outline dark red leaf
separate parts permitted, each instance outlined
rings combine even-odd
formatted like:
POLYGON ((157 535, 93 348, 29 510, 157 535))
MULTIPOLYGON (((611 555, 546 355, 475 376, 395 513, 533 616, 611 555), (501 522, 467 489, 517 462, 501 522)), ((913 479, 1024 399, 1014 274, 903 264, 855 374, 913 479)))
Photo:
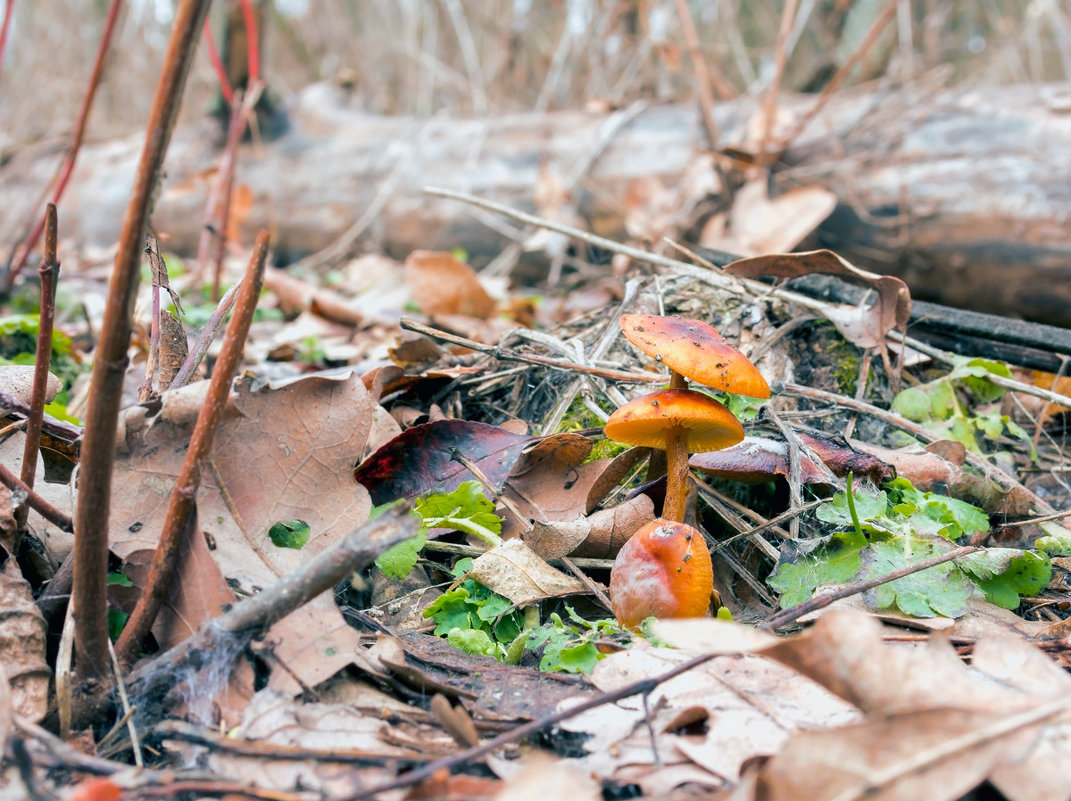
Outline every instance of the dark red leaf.
POLYGON ((451 492, 464 481, 476 478, 453 455, 455 451, 475 463, 494 486, 502 486, 524 447, 533 441, 533 437, 515 434, 498 427, 476 422, 455 419, 437 421, 412 427, 393 439, 374 453, 354 470, 354 478, 369 490, 373 503, 377 505, 401 498, 411 499, 430 492, 451 492))

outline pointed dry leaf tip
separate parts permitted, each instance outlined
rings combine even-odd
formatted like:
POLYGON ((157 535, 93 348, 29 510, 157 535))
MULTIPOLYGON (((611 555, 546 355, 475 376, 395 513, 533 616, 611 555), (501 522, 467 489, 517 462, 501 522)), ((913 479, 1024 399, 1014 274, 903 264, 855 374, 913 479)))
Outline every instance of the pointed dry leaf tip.
POLYGON ((620 317, 620 326, 626 338, 645 353, 674 371, 696 382, 712 388, 750 397, 768 398, 770 394, 768 383, 746 356, 730 344, 710 325, 699 320, 640 314, 625 314, 620 317))
POLYGON ((687 451, 693 453, 717 450, 731 446, 743 440, 744 432, 740 423, 727 407, 702 393, 686 389, 667 389, 634 399, 614 412, 605 425, 605 434, 609 439, 629 444, 665 449, 668 434, 675 428, 683 428, 686 435, 687 451))
POLYGON ((657 518, 639 530, 626 542, 616 559, 611 573, 610 594, 615 616, 624 627, 637 627, 646 617, 673 618, 704 616, 708 612, 713 586, 713 576, 711 560, 702 533, 685 524, 657 518))

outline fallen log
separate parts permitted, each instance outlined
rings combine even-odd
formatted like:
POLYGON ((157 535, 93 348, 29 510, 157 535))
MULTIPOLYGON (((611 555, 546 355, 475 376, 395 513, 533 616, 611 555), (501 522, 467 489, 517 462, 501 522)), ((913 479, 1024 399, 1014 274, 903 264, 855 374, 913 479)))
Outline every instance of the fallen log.
MULTIPOLYGON (((817 232, 818 244, 835 249, 864 268, 903 276, 918 298, 1071 326, 1071 200, 1066 179, 1071 170, 1071 84, 1005 87, 959 92, 930 92, 919 88, 845 93, 832 99, 791 145, 773 171, 774 192, 805 184, 824 184, 841 199, 836 211, 817 232)), ((588 226, 605 237, 624 238, 624 200, 634 180, 655 178, 670 187, 680 182, 704 144, 705 132, 694 107, 655 106, 641 110, 615 130, 607 114, 573 111, 466 119, 383 118, 353 107, 343 89, 321 83, 299 92, 288 109, 289 129, 274 141, 242 146, 233 214, 244 242, 261 226, 271 229, 281 264, 330 246, 364 215, 369 223, 362 237, 398 257, 416 248, 466 248, 479 265, 509 242, 507 226, 456 203, 421 195, 423 185, 437 185, 461 190, 531 210, 542 170, 568 178, 575 171, 581 174, 571 198, 588 226)), ((107 246, 116 241, 140 146, 137 138, 86 146, 62 208, 65 234, 84 244, 107 246)), ((196 248, 218 136, 209 120, 176 130, 153 222, 175 253, 191 254, 196 248)), ((49 154, 23 152, 0 168, 0 242, 10 248, 59 157, 58 149, 49 154)), ((739 143, 756 108, 754 99, 742 98, 716 108, 723 145, 739 143)), ((814 97, 782 98, 781 109, 798 117, 811 108, 814 97)))

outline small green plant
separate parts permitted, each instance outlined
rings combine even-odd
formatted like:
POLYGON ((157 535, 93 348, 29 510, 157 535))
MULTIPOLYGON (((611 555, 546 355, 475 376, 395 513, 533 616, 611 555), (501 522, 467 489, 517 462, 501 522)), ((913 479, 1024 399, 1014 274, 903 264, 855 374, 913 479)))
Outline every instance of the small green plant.
MULTIPOLYGON (((433 493, 417 499, 414 503, 413 513, 421 519, 422 526, 417 536, 396 545, 384 552, 374 563, 389 578, 402 579, 410 574, 427 540, 426 533, 428 528, 447 528, 475 536, 492 547, 501 543, 500 535, 502 519, 494 513, 494 503, 485 496, 481 485, 476 481, 466 481, 451 493, 433 493)), ((395 504, 391 503, 376 508, 372 514, 373 518, 395 504)))
MULTIPOLYGON (((906 479, 895 479, 879 491, 853 491, 849 478, 848 489, 817 510, 817 518, 837 528, 830 535, 800 545, 799 558, 779 563, 767 583, 782 593, 781 604, 787 608, 809 599, 818 586, 871 579, 949 551, 958 537, 989 530, 989 520, 981 509, 948 496, 916 490, 906 479)), ((895 609, 914 617, 959 617, 967 611, 967 602, 977 586, 990 602, 1011 609, 1018 607, 1020 595, 1036 593, 1049 582, 1052 564, 1044 554, 1008 548, 990 548, 954 561, 941 564, 882 585, 864 593, 864 601, 873 609, 895 609)))
MULTIPOLYGON (((449 642, 462 650, 493 656, 501 661, 505 660, 510 645, 520 636, 525 622, 522 614, 505 598, 472 579, 466 579, 457 587, 439 596, 424 612, 424 617, 433 619, 436 623, 435 635, 446 636, 449 642)), ((471 568, 472 559, 462 559, 454 566, 453 573, 461 577, 471 568)))
MULTIPOLYGON (((466 579, 457 587, 443 594, 425 610, 424 616, 436 622, 435 633, 463 651, 490 656, 507 663, 516 664, 526 650, 542 650, 539 669, 546 672, 590 673, 596 663, 606 656, 598 648, 597 641, 623 637, 626 633, 614 619, 587 621, 567 606, 568 623, 558 613, 551 613, 548 620, 539 626, 539 607, 528 607, 522 612, 516 609, 509 600, 472 579, 466 579)), ((451 571, 460 578, 471 568, 471 559, 461 559, 451 571)))
POLYGON ((904 389, 894 399, 890 408, 948 439, 960 442, 973 452, 982 453, 979 436, 995 441, 1006 433, 1027 445, 1033 460, 1037 455, 1029 436, 1024 429, 998 410, 979 415, 969 414, 969 400, 977 404, 990 404, 1001 399, 1005 390, 991 381, 990 376, 1011 377, 1010 369, 1002 363, 979 358, 958 360, 954 368, 943 376, 925 384, 904 389))

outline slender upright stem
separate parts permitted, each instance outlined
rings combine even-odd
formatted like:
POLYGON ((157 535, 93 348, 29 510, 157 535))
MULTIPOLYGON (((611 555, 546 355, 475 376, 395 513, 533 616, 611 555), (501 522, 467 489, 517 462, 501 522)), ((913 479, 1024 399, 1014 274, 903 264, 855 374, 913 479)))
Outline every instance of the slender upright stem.
POLYGON ((144 146, 121 233, 99 340, 95 352, 90 388, 92 400, 85 421, 79 491, 75 516, 74 577, 72 598, 75 608, 75 644, 78 676, 82 682, 96 682, 110 671, 106 606, 109 513, 118 412, 120 408, 144 236, 153 199, 203 21, 211 0, 184 0, 177 9, 163 69, 155 93, 144 146))
POLYGON ((682 426, 677 425, 669 429, 666 434, 666 448, 667 476, 666 493, 663 510, 663 518, 676 522, 683 522, 687 498, 687 480, 689 475, 687 441, 687 430, 682 426))
POLYGON ((138 648, 151 627, 162 604, 170 592, 175 569, 189 537, 196 536, 196 497, 200 482, 202 465, 210 454, 214 436, 224 412, 235 373, 240 363, 245 342, 260 293, 267 254, 269 237, 266 231, 261 231, 237 299, 234 313, 228 327, 220 354, 179 475, 171 495, 162 531, 144 589, 117 643, 116 651, 122 664, 129 665, 137 655, 138 648))
MULTIPOLYGON (((84 139, 85 132, 96 91, 101 81, 106 56, 122 4, 122 0, 112 0, 108 13, 90 77, 71 139, 63 162, 52 183, 52 201, 58 204, 73 173, 77 157, 84 139)), ((24 239, 12 266, 4 279, 4 292, 11 288, 34 248, 46 224, 46 214, 42 214, 24 239)))
MULTIPOLYGON (((44 259, 39 268, 40 290, 38 336, 35 355, 33 382, 29 414, 27 418, 21 473, 21 481, 29 487, 33 488, 38 462, 38 452, 42 430, 51 356, 55 312, 54 279, 59 266, 57 255, 57 213, 55 204, 49 203, 46 210, 45 243, 44 259)), ((25 528, 29 506, 23 505, 16 511, 16 536, 15 547, 17 551, 19 532, 25 528)))

